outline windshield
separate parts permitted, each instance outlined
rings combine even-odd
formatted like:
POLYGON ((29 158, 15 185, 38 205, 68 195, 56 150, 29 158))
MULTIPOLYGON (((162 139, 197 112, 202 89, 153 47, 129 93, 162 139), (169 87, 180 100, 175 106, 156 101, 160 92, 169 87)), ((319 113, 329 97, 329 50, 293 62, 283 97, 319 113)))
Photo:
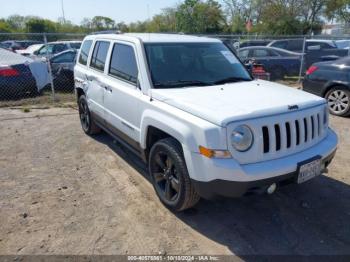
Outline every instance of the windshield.
POLYGON ((222 43, 154 43, 145 45, 146 52, 153 83, 155 88, 173 88, 178 87, 215 85, 241 81, 252 81, 251 77, 245 68, 232 52, 222 43))

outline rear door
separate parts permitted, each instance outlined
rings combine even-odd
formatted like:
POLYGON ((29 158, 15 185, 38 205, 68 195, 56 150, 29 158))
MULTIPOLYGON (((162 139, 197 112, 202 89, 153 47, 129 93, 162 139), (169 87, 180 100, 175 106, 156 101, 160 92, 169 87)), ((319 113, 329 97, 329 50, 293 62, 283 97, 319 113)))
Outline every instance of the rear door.
POLYGON ((107 76, 104 83, 105 85, 104 106, 106 111, 106 121, 109 129, 115 134, 121 137, 132 146, 137 148, 139 139, 140 132, 139 105, 138 101, 139 101, 142 94, 140 89, 138 87, 138 66, 136 52, 134 45, 131 43, 118 41, 113 43, 110 58, 108 63, 107 76))
POLYGON ((96 115, 96 120, 103 121, 104 117, 104 105, 103 107, 104 91, 105 87, 103 81, 105 76, 104 72, 106 67, 106 60, 110 45, 110 41, 100 40, 95 41, 90 61, 89 69, 86 74, 87 83, 88 87, 86 93, 89 105, 90 110, 96 115))

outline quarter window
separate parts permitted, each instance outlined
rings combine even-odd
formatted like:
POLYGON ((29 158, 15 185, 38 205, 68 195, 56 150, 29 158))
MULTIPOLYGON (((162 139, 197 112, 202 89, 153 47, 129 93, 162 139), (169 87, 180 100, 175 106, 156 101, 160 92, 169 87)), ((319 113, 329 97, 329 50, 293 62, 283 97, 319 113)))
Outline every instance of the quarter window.
POLYGON ((115 44, 113 48, 109 72, 109 74, 116 77, 136 84, 137 80, 138 71, 137 66, 134 50, 131 46, 126 45, 122 44, 115 44))
POLYGON ((88 56, 89 54, 92 43, 92 40, 86 40, 83 45, 81 49, 80 55, 79 58, 79 63, 83 65, 87 65, 88 56))
POLYGON ((104 71, 105 65, 105 63, 109 47, 109 42, 101 41, 97 41, 94 48, 90 65, 91 67, 96 69, 100 71, 104 71))

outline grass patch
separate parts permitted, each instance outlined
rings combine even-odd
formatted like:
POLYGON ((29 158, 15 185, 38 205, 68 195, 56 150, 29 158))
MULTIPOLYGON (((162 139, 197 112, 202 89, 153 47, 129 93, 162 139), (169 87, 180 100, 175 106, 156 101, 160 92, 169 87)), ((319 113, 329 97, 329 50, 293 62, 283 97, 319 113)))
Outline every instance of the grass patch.
POLYGON ((40 109, 52 107, 69 107, 76 104, 76 100, 75 95, 72 91, 72 93, 57 93, 55 94, 55 98, 54 100, 50 92, 46 92, 41 95, 36 97, 21 98, 12 100, 3 100, 5 101, 0 100, 0 108, 9 107, 20 107, 31 108, 35 107, 40 109))

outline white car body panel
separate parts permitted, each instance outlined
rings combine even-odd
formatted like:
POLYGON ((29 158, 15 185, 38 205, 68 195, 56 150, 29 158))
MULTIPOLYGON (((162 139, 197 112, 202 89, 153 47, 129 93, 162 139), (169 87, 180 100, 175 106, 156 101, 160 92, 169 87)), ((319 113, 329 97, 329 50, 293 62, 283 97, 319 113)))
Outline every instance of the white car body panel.
MULTIPOLYGON (((83 89, 88 100, 90 110, 135 142, 143 150, 147 149, 147 133, 150 127, 155 127, 178 140, 182 147, 190 178, 199 181, 206 182, 220 179, 230 181, 251 181, 279 176, 288 173, 296 171, 298 163, 309 159, 317 155, 323 158, 335 151, 337 144, 337 135, 328 128, 328 121, 322 125, 322 131, 318 135, 299 146, 293 145, 289 148, 282 146, 280 152, 271 152, 264 154, 262 147, 263 140, 261 129, 263 125, 272 126, 280 123, 284 135, 283 123, 307 116, 321 114, 326 107, 324 99, 299 90, 274 83, 260 80, 215 86, 166 89, 153 89, 146 58, 143 43, 172 42, 221 42, 215 39, 189 36, 146 34, 112 34, 110 35, 94 35, 88 36, 84 39, 108 41, 111 43, 106 63, 105 72, 99 72, 81 64, 77 63, 75 70, 76 88, 83 89), (134 47, 139 73, 138 77, 139 87, 127 83, 108 75, 111 50, 114 42, 120 42, 134 47), (230 138, 233 128, 239 124, 248 124, 253 131, 255 139, 253 147, 245 153, 241 153, 233 149, 230 143, 230 138), (233 158, 227 159, 209 159, 199 153, 199 146, 217 150, 229 150, 233 158), (297 110, 293 110, 297 104, 297 110)), ((292 129, 292 141, 295 142, 295 133, 292 129)), ((91 48, 88 61, 90 60, 93 48, 91 48)), ((282 138, 283 145, 287 142, 282 138)))
POLYGON ((324 99, 296 89, 279 84, 261 80, 257 80, 249 82, 242 82, 216 86, 185 88, 163 89, 151 89, 152 98, 157 99, 185 111, 218 125, 225 126, 231 122, 244 119, 255 118, 288 112, 288 105, 298 105, 299 109, 304 109, 316 105, 325 104, 324 99))

